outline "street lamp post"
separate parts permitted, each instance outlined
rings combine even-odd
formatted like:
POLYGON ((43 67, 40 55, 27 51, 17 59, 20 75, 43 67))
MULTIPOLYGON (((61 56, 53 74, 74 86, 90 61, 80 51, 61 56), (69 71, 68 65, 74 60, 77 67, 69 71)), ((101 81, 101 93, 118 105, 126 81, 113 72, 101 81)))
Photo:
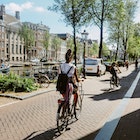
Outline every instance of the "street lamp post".
POLYGON ((81 33, 81 34, 84 45, 83 56, 83 78, 86 79, 86 77, 85 74, 86 76, 85 71, 85 52, 86 42, 88 34, 85 29, 83 33, 81 33))

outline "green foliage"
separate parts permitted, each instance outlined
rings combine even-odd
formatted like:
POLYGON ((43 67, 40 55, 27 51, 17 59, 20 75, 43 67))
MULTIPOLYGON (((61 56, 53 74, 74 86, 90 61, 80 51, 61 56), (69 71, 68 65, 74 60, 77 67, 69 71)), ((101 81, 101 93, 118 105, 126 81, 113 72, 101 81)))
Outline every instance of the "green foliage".
POLYGON ((127 52, 129 55, 129 57, 134 58, 135 58, 140 56, 140 24, 138 23, 136 24, 134 24, 134 30, 133 37, 132 35, 130 39, 129 39, 127 52))
POLYGON ((87 0, 54 0, 54 3, 52 7, 49 7, 49 10, 52 10, 56 12, 60 12, 63 16, 64 17, 63 19, 66 24, 71 26, 73 29, 73 38, 74 50, 74 54, 75 64, 76 66, 77 51, 76 36, 76 32, 78 31, 81 26, 85 25, 86 19, 87 12, 88 2, 87 0))
POLYGON ((21 39, 22 37, 24 41, 24 45, 27 52, 27 59, 29 59, 29 51, 33 46, 35 43, 35 38, 33 30, 32 30, 28 27, 25 25, 24 24, 19 32, 20 37, 21 35, 21 39))
POLYGON ((7 75, 0 74, 0 90, 2 91, 4 89, 6 91, 23 92, 30 92, 37 89, 36 85, 34 83, 33 79, 29 78, 27 78, 21 77, 13 73, 10 73, 7 75))
POLYGON ((54 36, 52 39, 51 49, 52 47, 55 51, 55 54, 56 60, 57 62, 58 56, 57 55, 58 51, 61 47, 60 48, 61 44, 61 40, 58 36, 54 36))
POLYGON ((46 59, 47 57, 47 53, 49 45, 49 43, 50 35, 48 31, 46 31, 44 35, 43 45, 46 51, 46 59))

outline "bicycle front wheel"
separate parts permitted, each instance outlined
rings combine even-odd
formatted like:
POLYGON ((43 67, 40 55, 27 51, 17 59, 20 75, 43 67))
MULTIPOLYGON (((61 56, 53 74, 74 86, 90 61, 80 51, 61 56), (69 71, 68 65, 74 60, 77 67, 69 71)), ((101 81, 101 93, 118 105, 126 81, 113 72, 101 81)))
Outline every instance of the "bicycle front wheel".
POLYGON ((77 103, 75 107, 75 118, 78 119, 79 119, 82 109, 82 103, 84 94, 82 93, 81 92, 78 96, 77 103))
POLYGON ((57 115, 57 128, 59 133, 63 133, 66 129, 68 124, 68 111, 67 107, 63 104, 61 103, 58 108, 57 115))
POLYGON ((48 77, 46 76, 41 76, 39 79, 39 83, 41 86, 42 87, 48 88, 47 87, 49 86, 50 82, 48 77))

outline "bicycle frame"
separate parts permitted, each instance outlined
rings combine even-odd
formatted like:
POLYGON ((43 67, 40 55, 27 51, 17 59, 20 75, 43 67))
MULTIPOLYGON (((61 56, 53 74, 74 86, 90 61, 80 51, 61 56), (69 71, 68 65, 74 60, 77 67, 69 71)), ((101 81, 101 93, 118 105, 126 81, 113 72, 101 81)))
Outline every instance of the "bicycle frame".
POLYGON ((66 129, 69 121, 78 120, 79 117, 82 109, 82 102, 84 93, 82 88, 82 84, 80 85, 78 84, 79 89, 78 98, 77 104, 75 105, 74 97, 73 95, 71 96, 69 101, 67 102, 63 99, 65 98, 62 98, 58 99, 58 103, 57 118, 57 126, 59 133, 63 133, 66 129), (76 107, 80 108, 77 111, 76 107))
POLYGON ((117 82, 116 84, 116 80, 114 76, 113 75, 110 79, 110 88, 113 89, 114 89, 116 85, 116 88, 120 83, 119 82, 119 78, 117 76, 117 82))

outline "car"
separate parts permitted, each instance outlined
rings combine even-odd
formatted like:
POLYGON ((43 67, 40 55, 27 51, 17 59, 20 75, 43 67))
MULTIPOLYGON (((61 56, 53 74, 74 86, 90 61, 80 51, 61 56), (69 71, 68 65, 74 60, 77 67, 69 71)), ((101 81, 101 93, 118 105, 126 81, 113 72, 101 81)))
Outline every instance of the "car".
POLYGON ((85 58, 85 72, 87 75, 90 74, 94 74, 98 76, 100 76, 106 73, 106 67, 103 62, 103 59, 101 58, 85 58))
POLYGON ((42 57, 44 58, 40 59, 40 62, 47 62, 47 58, 42 57))
POLYGON ((113 63, 105 61, 104 64, 106 67, 106 71, 110 72, 111 64, 113 63))
POLYGON ((41 61, 37 58, 32 58, 30 61, 30 62, 35 63, 39 63, 41 61))

